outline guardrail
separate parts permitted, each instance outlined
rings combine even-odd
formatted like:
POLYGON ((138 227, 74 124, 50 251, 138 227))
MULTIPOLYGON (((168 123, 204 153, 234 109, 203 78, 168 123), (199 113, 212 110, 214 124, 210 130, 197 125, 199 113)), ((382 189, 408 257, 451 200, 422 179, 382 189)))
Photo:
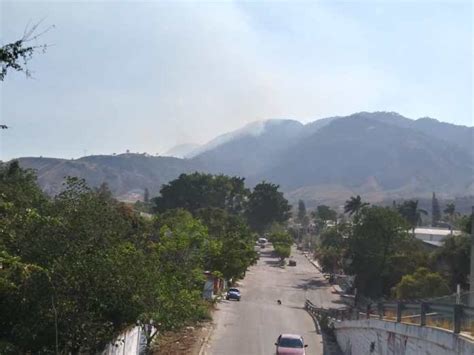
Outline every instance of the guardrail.
POLYGON ((455 334, 466 333, 472 336, 474 335, 474 308, 465 306, 460 304, 444 304, 424 302, 417 303, 399 302, 386 302, 374 304, 368 304, 364 310, 354 308, 336 309, 327 309, 317 307, 308 300, 306 300, 305 307, 312 315, 317 316, 323 315, 334 321, 369 319, 373 318, 383 320, 429 327, 437 327, 453 331, 455 334))

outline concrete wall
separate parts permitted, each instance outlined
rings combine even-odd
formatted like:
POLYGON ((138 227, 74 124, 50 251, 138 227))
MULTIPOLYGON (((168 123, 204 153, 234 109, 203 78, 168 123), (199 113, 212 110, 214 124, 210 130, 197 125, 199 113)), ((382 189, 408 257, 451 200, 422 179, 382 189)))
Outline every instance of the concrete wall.
POLYGON ((335 325, 337 342, 345 355, 372 354, 422 354, 426 355, 449 354, 455 354, 470 355, 474 354, 474 343, 461 335, 456 335, 451 332, 439 329, 372 319, 367 320, 358 320, 337 322, 335 325))

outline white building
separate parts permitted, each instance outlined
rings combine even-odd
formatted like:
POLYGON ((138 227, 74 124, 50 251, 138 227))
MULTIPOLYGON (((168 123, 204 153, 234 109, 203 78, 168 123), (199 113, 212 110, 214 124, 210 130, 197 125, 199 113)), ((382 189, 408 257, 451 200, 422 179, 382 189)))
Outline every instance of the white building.
POLYGON ((415 228, 415 238, 419 239, 428 244, 438 247, 442 245, 445 238, 451 235, 460 235, 461 231, 457 230, 438 228, 431 227, 427 228, 415 228))

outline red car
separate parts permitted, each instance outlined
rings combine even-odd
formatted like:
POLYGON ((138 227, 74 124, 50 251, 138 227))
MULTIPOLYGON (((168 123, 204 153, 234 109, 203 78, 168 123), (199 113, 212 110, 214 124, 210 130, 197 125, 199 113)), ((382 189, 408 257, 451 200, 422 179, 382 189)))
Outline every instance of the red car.
POLYGON ((281 334, 278 338, 275 344, 276 348, 276 355, 305 355, 305 348, 308 347, 304 343, 302 336, 294 334, 281 334))

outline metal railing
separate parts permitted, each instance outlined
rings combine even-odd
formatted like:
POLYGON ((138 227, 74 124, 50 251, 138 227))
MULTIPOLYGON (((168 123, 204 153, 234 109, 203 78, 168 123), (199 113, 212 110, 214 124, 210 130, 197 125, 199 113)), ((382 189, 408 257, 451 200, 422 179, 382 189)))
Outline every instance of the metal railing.
POLYGON ((368 319, 377 319, 402 323, 406 323, 420 326, 435 327, 450 330, 457 334, 464 333, 474 336, 474 308, 465 306, 461 304, 445 304, 425 302, 414 303, 404 302, 387 302, 372 304, 368 304, 363 310, 355 308, 335 309, 318 308, 307 299, 304 306, 313 316, 325 316, 333 321, 368 319))

